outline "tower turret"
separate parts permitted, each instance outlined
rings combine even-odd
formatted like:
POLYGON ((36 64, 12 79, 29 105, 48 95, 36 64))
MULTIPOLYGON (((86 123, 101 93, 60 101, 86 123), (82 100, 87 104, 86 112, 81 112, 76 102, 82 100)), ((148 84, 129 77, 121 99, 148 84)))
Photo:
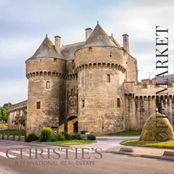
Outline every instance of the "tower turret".
POLYGON ((117 44, 113 40, 113 38, 109 37, 101 27, 98 23, 97 25, 86 41, 84 47, 76 51, 75 58, 75 64, 78 74, 78 115, 79 131, 89 131, 99 133, 118 131, 124 129, 123 118, 123 100, 122 85, 126 78, 126 64, 127 58, 123 49, 117 44))
POLYGON ((63 101, 64 95, 63 88, 64 90, 64 79, 63 79, 65 71, 65 62, 61 53, 60 53, 58 45, 54 46, 50 39, 46 36, 44 40, 40 46, 32 57, 26 60, 26 76, 28 80, 28 91, 27 114, 27 134, 34 132, 39 132, 41 127, 47 126, 52 127, 58 127, 60 118, 64 113, 64 105, 63 101))

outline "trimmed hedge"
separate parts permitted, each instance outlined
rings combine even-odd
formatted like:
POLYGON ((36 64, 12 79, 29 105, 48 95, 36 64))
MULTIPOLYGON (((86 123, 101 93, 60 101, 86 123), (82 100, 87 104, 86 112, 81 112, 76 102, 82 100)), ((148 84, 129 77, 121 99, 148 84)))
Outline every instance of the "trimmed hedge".
POLYGON ((81 134, 72 134, 71 137, 72 140, 81 140, 82 139, 81 134))
POLYGON ((163 141, 172 140, 174 137, 173 127, 172 126, 169 120, 160 113, 153 113, 147 120, 145 124, 140 137, 140 141, 163 141))
POLYGON ((66 132, 62 132, 63 136, 64 134, 65 140, 71 140, 71 138, 70 134, 69 134, 66 132))
POLYGON ((33 133, 32 133, 28 135, 25 139, 26 142, 30 142, 35 141, 39 139, 39 137, 33 133))
POLYGON ((54 134, 52 134, 50 141, 53 141, 51 142, 56 141, 58 140, 56 135, 54 134))
POLYGON ((88 134, 87 136, 87 140, 96 140, 96 136, 93 134, 88 134))
POLYGON ((3 135, 1 134, 6 135, 12 135, 21 136, 25 136, 26 135, 26 131, 24 130, 8 129, 4 129, 6 130, 0 130, 0 135, 3 135))
POLYGON ((58 141, 62 141, 66 140, 65 135, 62 133, 58 133, 57 135, 57 139, 58 141))

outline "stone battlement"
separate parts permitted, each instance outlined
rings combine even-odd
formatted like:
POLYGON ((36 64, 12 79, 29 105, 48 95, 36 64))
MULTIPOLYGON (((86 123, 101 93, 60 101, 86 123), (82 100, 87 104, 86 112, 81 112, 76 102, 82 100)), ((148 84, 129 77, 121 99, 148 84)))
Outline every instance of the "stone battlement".
POLYGON ((9 109, 8 108, 8 113, 11 112, 16 111, 14 110, 18 110, 22 108, 26 108, 27 106, 27 100, 24 101, 11 105, 9 109))

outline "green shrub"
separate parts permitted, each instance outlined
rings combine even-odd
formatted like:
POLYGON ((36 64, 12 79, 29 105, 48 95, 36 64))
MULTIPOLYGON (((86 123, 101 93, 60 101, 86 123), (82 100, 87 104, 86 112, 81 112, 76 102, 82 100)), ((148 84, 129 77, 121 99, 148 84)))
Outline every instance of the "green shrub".
POLYGON ((76 139, 77 140, 81 140, 82 138, 80 134, 72 134, 71 137, 72 140, 76 139))
POLYGON ((174 137, 173 127, 172 126, 169 120, 160 113, 153 113, 147 120, 145 124, 140 137, 140 141, 163 141, 172 140, 174 137))
POLYGON ((65 135, 62 133, 58 133, 57 135, 57 139, 58 141, 62 141, 66 140, 65 135))
POLYGON ((11 135, 24 136, 26 135, 26 131, 24 130, 8 129, 4 129, 6 130, 0 130, 0 134, 7 134, 11 135))
POLYGON ((58 139, 56 135, 54 134, 53 133, 50 139, 50 141, 53 141, 51 142, 56 141, 58 140, 58 139))
POLYGON ((62 132, 63 136, 64 134, 65 140, 71 140, 71 138, 70 134, 69 134, 66 132, 62 132))
POLYGON ((93 134, 88 134, 87 136, 87 140, 96 140, 96 136, 93 134))
POLYGON ((49 127, 43 127, 41 133, 40 137, 40 141, 46 141, 44 142, 49 141, 51 141, 52 140, 54 135, 53 136, 53 132, 51 128, 49 127))
POLYGON ((38 136, 33 133, 32 133, 28 135, 25 139, 26 142, 30 142, 35 141, 39 139, 38 136))

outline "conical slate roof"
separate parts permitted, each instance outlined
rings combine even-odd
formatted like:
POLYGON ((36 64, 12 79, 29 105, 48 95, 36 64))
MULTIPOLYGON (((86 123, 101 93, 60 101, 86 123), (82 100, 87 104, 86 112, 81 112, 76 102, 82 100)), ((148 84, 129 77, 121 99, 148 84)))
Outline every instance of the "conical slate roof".
POLYGON ((56 58, 63 58, 62 54, 56 50, 54 45, 51 40, 47 37, 47 34, 45 38, 37 50, 32 57, 37 58, 42 58, 42 57, 46 58, 44 57, 49 58, 51 57, 56 58))
POLYGON ((114 42, 117 47, 121 47, 117 41, 115 39, 113 35, 113 33, 110 37, 110 39, 114 42))
POLYGON ((101 27, 99 24, 97 24, 94 30, 91 34, 87 40, 85 45, 84 47, 100 46, 116 47, 116 46, 112 40, 110 38, 101 27))

